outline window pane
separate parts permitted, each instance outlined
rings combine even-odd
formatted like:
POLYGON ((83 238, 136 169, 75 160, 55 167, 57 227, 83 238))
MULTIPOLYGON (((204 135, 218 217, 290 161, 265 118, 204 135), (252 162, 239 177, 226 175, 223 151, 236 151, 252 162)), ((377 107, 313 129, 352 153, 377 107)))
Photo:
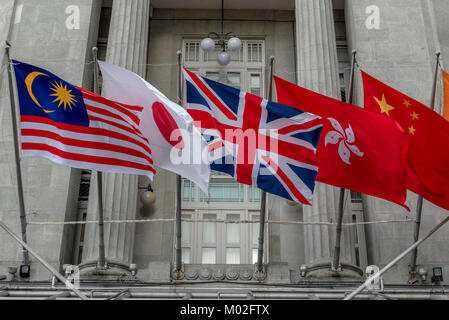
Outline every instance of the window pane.
POLYGON ((352 203, 362 203, 362 197, 361 193, 353 191, 351 191, 351 199, 352 203))
MULTIPOLYGON (((191 222, 182 222, 181 226, 182 230, 182 244, 190 244, 191 242, 191 222)), ((182 215, 182 218, 189 219, 193 216, 189 215, 182 215)))
POLYGON ((220 182, 211 182, 209 185, 209 196, 208 198, 204 192, 200 191, 200 200, 203 202, 244 202, 244 186, 234 181, 222 181, 220 182))
POLYGON ((262 44, 258 43, 252 43, 248 44, 248 62, 262 62, 262 44))
POLYGON ((183 180, 183 201, 188 202, 193 202, 195 199, 195 185, 191 182, 187 180, 183 180))
POLYGON ((258 255, 258 249, 252 249, 252 262, 253 264, 257 263, 258 255))
POLYGON ((231 61, 239 62, 243 62, 243 46, 244 48, 243 42, 241 48, 239 51, 235 52, 236 51, 226 51, 230 54, 231 58, 231 61))
POLYGON ((251 74, 251 87, 260 88, 261 85, 260 80, 260 75, 258 74, 251 74))
MULTIPOLYGON (((216 243, 216 223, 212 222, 206 222, 204 223, 203 224, 203 242, 206 243, 216 243)), ((215 220, 217 215, 213 214, 204 214, 202 219, 211 219, 215 220)))
POLYGON ((226 251, 226 264, 240 264, 240 248, 227 248, 226 251))
POLYGON ((202 263, 205 264, 215 264, 216 262, 216 249, 214 248, 203 248, 202 251, 202 263))
POLYGON ((261 191, 259 188, 250 186, 249 188, 248 186, 248 196, 249 202, 260 202, 261 196, 261 191))
POLYGON ((259 74, 251 74, 250 79, 250 93, 254 95, 259 96, 261 95, 261 75, 259 74))
POLYGON ((190 255, 191 249, 189 248, 182 248, 182 262, 186 264, 189 264, 190 262, 190 255))
MULTIPOLYGON (((226 224, 227 234, 227 243, 230 244, 240 244, 240 224, 226 224)), ((226 215, 226 220, 231 221, 239 221, 240 219, 240 215, 238 214, 230 214, 226 215)))
POLYGON ((227 84, 237 89, 240 89, 241 85, 241 76, 239 72, 231 72, 227 73, 227 84))
POLYGON ((216 81, 218 82, 219 80, 219 73, 217 72, 206 72, 206 78, 207 78, 211 80, 216 81))
MULTIPOLYGON (((258 241, 260 225, 259 223, 252 223, 252 244, 256 246, 258 245, 258 241)), ((254 221, 258 221, 260 220, 260 216, 256 215, 254 215, 250 218, 254 221)))
POLYGON ((194 62, 199 61, 199 49, 200 45, 199 42, 188 42, 187 44, 186 42, 185 54, 186 52, 185 61, 187 61, 194 62))
POLYGON ((216 61, 217 59, 218 54, 222 51, 222 47, 220 45, 216 44, 214 50, 210 52, 205 52, 205 60, 208 61, 216 61))

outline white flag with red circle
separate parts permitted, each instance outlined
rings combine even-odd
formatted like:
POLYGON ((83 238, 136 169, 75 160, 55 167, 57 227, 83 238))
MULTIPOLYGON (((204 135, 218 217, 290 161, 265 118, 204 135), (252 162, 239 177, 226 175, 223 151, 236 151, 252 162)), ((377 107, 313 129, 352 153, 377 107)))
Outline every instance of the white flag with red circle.
POLYGON ((168 99, 165 95, 137 74, 123 68, 105 62, 99 61, 103 79, 103 96, 109 99, 127 104, 142 106, 143 110, 139 128, 143 135, 149 140, 149 144, 152 151, 152 157, 156 166, 176 173, 194 182, 207 194, 210 174, 210 166, 207 159, 203 157, 204 150, 208 150, 207 144, 198 129, 194 127, 192 118, 184 108, 168 99))

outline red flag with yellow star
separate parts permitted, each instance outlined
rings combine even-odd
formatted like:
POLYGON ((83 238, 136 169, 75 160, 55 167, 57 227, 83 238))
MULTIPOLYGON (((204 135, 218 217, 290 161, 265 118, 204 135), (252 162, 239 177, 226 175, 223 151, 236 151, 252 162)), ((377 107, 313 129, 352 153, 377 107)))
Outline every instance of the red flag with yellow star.
POLYGON ((407 173, 407 188, 438 206, 449 210, 449 123, 440 115, 423 104, 390 87, 362 71, 362 75, 364 86, 364 104, 366 109, 380 113, 397 121, 407 134, 409 145, 407 157, 408 168, 407 173))

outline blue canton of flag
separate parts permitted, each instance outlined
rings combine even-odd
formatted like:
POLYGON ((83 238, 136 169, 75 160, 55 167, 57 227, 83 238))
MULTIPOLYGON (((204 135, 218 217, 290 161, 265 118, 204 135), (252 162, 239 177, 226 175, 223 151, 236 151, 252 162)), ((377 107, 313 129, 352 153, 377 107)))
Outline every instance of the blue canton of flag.
POLYGON ((138 106, 130 106, 111 101, 69 83, 46 70, 18 61, 13 61, 20 107, 22 154, 26 156, 33 156, 44 157, 59 164, 78 168, 109 172, 145 175, 152 178, 155 171, 148 142, 138 129, 143 108, 138 106))
POLYGON ((195 125, 201 129, 203 135, 209 143, 209 155, 212 160, 211 169, 229 174, 240 183, 256 186, 263 190, 290 200, 311 205, 316 177, 318 172, 316 151, 322 130, 322 122, 320 117, 289 106, 278 104, 208 79, 200 77, 185 69, 188 111, 195 121, 195 125))

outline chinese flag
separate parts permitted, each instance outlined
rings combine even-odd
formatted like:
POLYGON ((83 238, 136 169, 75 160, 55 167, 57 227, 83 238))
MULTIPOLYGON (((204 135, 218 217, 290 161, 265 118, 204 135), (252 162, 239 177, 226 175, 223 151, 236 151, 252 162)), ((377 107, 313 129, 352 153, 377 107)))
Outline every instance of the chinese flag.
POLYGON ((381 114, 386 118, 390 118, 396 120, 406 133, 409 144, 407 159, 408 166, 407 179, 407 188, 436 205, 449 210, 449 123, 440 115, 421 103, 395 90, 367 74, 362 72, 364 91, 365 108, 381 114))
POLYGON ((406 168, 407 138, 397 123, 376 113, 318 94, 288 82, 274 76, 277 90, 278 101, 283 104, 295 107, 323 118, 323 130, 317 152, 319 163, 319 172, 316 180, 327 184, 352 190, 391 201, 408 209, 404 204, 406 197, 406 168))
POLYGON ((448 73, 444 70, 442 70, 443 77, 444 91, 444 110, 443 117, 447 120, 449 121, 449 73, 448 73))

